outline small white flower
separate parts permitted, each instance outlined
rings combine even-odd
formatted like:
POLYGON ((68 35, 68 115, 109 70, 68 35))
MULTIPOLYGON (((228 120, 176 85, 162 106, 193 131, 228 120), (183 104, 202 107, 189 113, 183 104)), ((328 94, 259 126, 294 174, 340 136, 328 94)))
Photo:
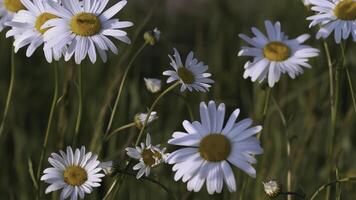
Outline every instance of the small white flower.
POLYGON ((109 175, 113 173, 113 161, 109 161, 105 162, 101 162, 99 165, 99 167, 103 169, 104 173, 107 175, 109 175))
POLYGON ((303 44, 301 44, 311 37, 307 34, 304 34, 294 39, 288 39, 288 37, 285 33, 281 31, 281 26, 279 22, 277 22, 273 25, 270 21, 265 21, 265 25, 267 32, 267 37, 255 27, 251 28, 254 36, 251 38, 243 34, 238 35, 253 47, 243 46, 239 53, 239 56, 246 56, 253 57, 253 62, 249 61, 244 65, 245 71, 243 75, 245 79, 250 77, 253 82, 257 81, 262 82, 266 79, 268 79, 268 85, 272 87, 279 81, 281 73, 286 73, 293 79, 298 75, 303 73, 303 67, 312 68, 308 63, 308 58, 315 57, 319 55, 319 50, 303 44))
POLYGON ((6 25, 6 23, 11 21, 15 13, 16 13, 21 10, 25 9, 25 8, 21 2, 20 0, 0 0, 0 32, 3 30, 6 25))
POLYGON ((183 65, 179 52, 174 48, 174 53, 173 58, 169 55, 171 61, 170 65, 175 69, 173 70, 168 70, 163 72, 163 75, 169 76, 166 83, 170 83, 177 80, 181 82, 181 87, 180 91, 182 92, 188 89, 190 92, 194 90, 204 92, 208 91, 211 86, 211 84, 215 82, 209 78, 211 74, 205 72, 208 70, 208 66, 194 58, 194 53, 191 51, 186 58, 185 65, 183 65))
MULTIPOLYGON (((147 117, 148 113, 138 113, 140 114, 136 114, 134 118, 134 122, 137 128, 140 129, 142 128, 144 124, 147 117)), ((152 111, 147 122, 147 125, 151 123, 158 118, 157 112, 153 111, 152 111)))
POLYGON ((352 36, 354 43, 356 40, 356 0, 310 0, 311 5, 312 5, 311 9, 316 12, 316 15, 311 16, 306 19, 311 20, 310 27, 320 25, 321 27, 316 36, 317 39, 322 38, 327 38, 334 31, 334 38, 336 43, 340 43, 342 39, 345 40, 351 36, 352 36))
POLYGON ((48 193, 62 189, 60 196, 60 200, 66 199, 69 197, 73 200, 77 200, 79 196, 82 200, 86 194, 90 194, 93 190, 94 187, 100 187, 101 178, 105 176, 105 175, 99 172, 103 169, 99 167, 100 161, 97 160, 98 156, 89 152, 86 153, 84 145, 81 149, 75 149, 75 152, 73 152, 72 147, 67 147, 66 153, 60 150, 60 155, 56 153, 52 153, 48 160, 53 167, 48 168, 44 170, 44 174, 40 179, 45 182, 51 184, 47 188, 45 192, 48 193))
POLYGON ((183 146, 183 148, 173 152, 167 157, 167 162, 174 165, 172 169, 175 173, 174 180, 178 182, 181 178, 183 182, 187 182, 187 187, 188 191, 199 192, 206 181, 207 190, 209 194, 218 193, 222 191, 224 181, 230 192, 236 191, 236 184, 233 172, 229 164, 231 164, 239 168, 252 177, 256 177, 256 172, 252 165, 257 162, 253 155, 264 153, 259 141, 255 135, 262 130, 262 126, 257 126, 251 127, 253 121, 250 119, 245 119, 237 123, 235 122, 241 110, 237 109, 231 114, 224 127, 225 109, 225 105, 221 104, 217 107, 214 101, 210 101, 208 106, 202 101, 200 105, 200 114, 201 122, 195 121, 192 123, 186 120, 182 124, 186 132, 174 132, 171 139, 168 142, 169 144, 183 146))
POLYGON ((164 162, 166 158, 167 154, 165 154, 166 148, 161 149, 159 145, 155 145, 155 146, 151 144, 151 139, 150 134, 147 134, 146 141, 146 143, 141 143, 141 146, 136 146, 138 147, 134 148, 129 147, 125 149, 127 151, 127 155, 132 158, 139 160, 139 164, 138 162, 133 168, 135 170, 139 170, 136 177, 138 179, 143 176, 144 173, 147 178, 149 176, 151 169, 152 168, 164 162))
POLYGON ((145 83, 147 90, 148 90, 153 93, 159 92, 161 89, 161 81, 160 79, 148 78, 144 78, 145 83))
POLYGON ((118 2, 108 9, 104 10, 109 1, 103 0, 89 1, 71 0, 62 2, 63 6, 57 4, 49 1, 51 8, 50 13, 60 17, 55 19, 48 20, 41 28, 46 28, 53 27, 44 33, 44 40, 48 43, 48 47, 60 49, 68 45, 68 48, 65 54, 65 60, 68 61, 73 55, 77 64, 80 64, 85 58, 88 55, 91 62, 96 63, 97 52, 105 63, 107 59, 106 51, 110 50, 117 55, 118 51, 116 45, 108 38, 111 37, 129 44, 131 40, 127 37, 127 33, 120 29, 132 26, 133 24, 127 21, 121 21, 112 18, 126 5, 127 1, 123 0, 118 2))
MULTIPOLYGON (((11 26, 11 30, 6 33, 6 37, 10 37, 13 36, 15 40, 13 44, 16 52, 21 48, 28 45, 26 53, 26 56, 29 57, 34 53, 34 51, 44 43, 43 34, 49 29, 43 29, 41 28, 44 23, 49 20, 58 17, 54 15, 49 13, 49 7, 48 2, 53 0, 37 0, 33 1, 27 0, 21 0, 22 4, 27 10, 21 10, 15 14, 11 22, 9 22, 5 25, 11 26)), ((47 61, 52 63, 52 59, 59 60, 63 53, 64 53, 63 49, 56 48, 56 49, 49 48, 45 43, 43 49, 47 61)))

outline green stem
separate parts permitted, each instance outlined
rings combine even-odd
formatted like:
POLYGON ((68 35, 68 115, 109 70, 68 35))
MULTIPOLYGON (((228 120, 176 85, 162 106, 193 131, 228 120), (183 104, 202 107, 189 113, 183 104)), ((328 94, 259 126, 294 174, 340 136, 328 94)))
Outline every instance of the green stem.
MULTIPOLYGON (((267 117, 270 102, 271 90, 273 90, 269 87, 268 87, 265 92, 264 106, 263 108, 262 115, 261 124, 264 128, 265 123, 266 115, 267 117)), ((263 132, 263 131, 260 131, 262 132, 257 135, 257 136, 259 140, 261 136, 263 132)))
POLYGON ((125 70, 122 80, 120 84, 118 93, 114 104, 112 112, 110 116, 109 122, 107 127, 106 130, 104 138, 107 137, 110 132, 112 125, 120 99, 126 79, 127 76, 130 69, 138 55, 140 54, 147 45, 148 43, 147 44, 146 42, 142 44, 138 51, 136 51, 136 52, 130 61, 126 69, 125 70))
POLYGON ((81 121, 82 117, 83 101, 82 97, 83 95, 82 77, 82 68, 81 64, 79 65, 78 66, 78 89, 78 109, 76 123, 75 128, 75 132, 73 137, 72 146, 75 147, 78 137, 80 129, 81 121))
MULTIPOLYGON (((146 180, 155 184, 162 188, 167 194, 170 198, 168 199, 171 199, 176 200, 175 196, 173 194, 168 188, 158 181, 150 178, 148 177, 143 176, 142 179, 145 180, 146 180)), ((131 176, 136 177, 136 174, 124 171, 119 171, 118 173, 127 175, 131 176)))
POLYGON ((5 123, 7 118, 10 105, 10 104, 12 97, 14 87, 15 79, 15 56, 14 49, 12 49, 11 54, 11 69, 10 82, 8 91, 5 106, 3 116, 3 118, 1 122, 0 129, 0 139, 3 133, 5 123))
POLYGON ((296 192, 283 192, 279 195, 286 195, 289 199, 289 197, 293 196, 297 197, 301 199, 305 199, 305 196, 296 192))
POLYGON ((347 177, 349 178, 345 178, 332 181, 319 187, 313 194, 310 199, 310 200, 314 200, 318 195, 318 194, 326 188, 328 188, 333 185, 336 184, 346 182, 356 182, 356 177, 347 177))
POLYGON ((346 73, 348 81, 348 83, 352 99, 353 105, 353 107, 356 114, 356 101, 355 94, 353 89, 353 85, 349 70, 348 66, 346 65, 346 61, 345 50, 343 45, 341 45, 342 59, 343 57, 344 66, 346 73))
MULTIPOLYGON (((273 95, 271 95, 273 102, 275 105, 279 114, 283 125, 285 130, 286 136, 285 135, 286 141, 287 160, 287 190, 290 191, 291 191, 292 185, 291 187, 292 182, 291 163, 290 155, 291 151, 291 147, 289 137, 288 126, 287 121, 283 112, 273 95)), ((289 195, 287 196, 288 200, 291 200, 291 195, 289 195)))
POLYGON ((110 133, 104 138, 106 141, 110 139, 113 135, 119 132, 128 128, 136 126, 135 125, 135 123, 133 122, 128 124, 127 124, 120 127, 116 129, 110 133))
POLYGON ((43 165, 44 156, 46 152, 49 135, 51 131, 51 128, 54 114, 57 102, 58 96, 58 63, 56 62, 54 66, 54 92, 51 106, 46 129, 45 136, 43 143, 42 151, 41 152, 40 159, 37 171, 37 183, 38 187, 37 196, 39 199, 40 195, 41 187, 40 182, 40 178, 41 172, 43 165))
POLYGON ((146 126, 147 126, 148 121, 150 116, 156 105, 162 97, 166 95, 169 92, 175 88, 179 85, 180 85, 180 82, 178 81, 172 85, 162 92, 155 100, 151 106, 148 112, 145 120, 141 129, 138 137, 135 143, 135 146, 137 146, 141 140, 142 137, 146 126))
MULTIPOLYGON (((159 100, 169 92, 178 86, 181 83, 178 81, 172 85, 162 92, 155 100, 151 106, 148 112, 142 127, 140 131, 139 135, 135 143, 135 146, 137 146, 141 140, 142 137, 144 132, 145 127, 147 126, 148 120, 152 112, 159 100)), ((110 189, 106 194, 104 200, 107 199, 115 187, 114 193, 113 191, 112 196, 113 199, 115 197, 117 192, 120 188, 124 179, 124 177, 123 176, 116 187, 116 185, 118 181, 118 177, 116 176, 115 180, 112 185, 110 189)), ((126 166, 125 169, 130 165, 130 161, 129 161, 126 166)))

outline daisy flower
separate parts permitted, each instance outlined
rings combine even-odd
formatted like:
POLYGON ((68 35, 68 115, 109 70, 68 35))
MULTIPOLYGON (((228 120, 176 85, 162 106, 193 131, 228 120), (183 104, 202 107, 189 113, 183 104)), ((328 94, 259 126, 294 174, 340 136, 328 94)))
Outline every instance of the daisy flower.
POLYGON ((15 13, 16 13, 21 10, 25 9, 25 8, 21 2, 20 0, 0 0, 0 31, 2 31, 6 24, 6 23, 11 21, 15 13))
POLYGON ((236 184, 233 171, 229 165, 234 165, 242 170, 252 177, 256 177, 256 170, 250 165, 257 162, 253 155, 263 153, 259 140, 254 136, 263 129, 260 125, 251 127, 252 123, 252 119, 245 119, 237 123, 235 122, 239 114, 239 109, 236 109, 231 115, 224 127, 225 109, 225 105, 221 104, 217 107, 214 101, 210 101, 207 106, 203 101, 200 105, 200 114, 201 122, 195 121, 192 123, 186 120, 183 123, 186 132, 174 132, 168 143, 174 145, 182 146, 183 148, 173 152, 168 156, 167 161, 170 164, 174 164, 173 169, 175 172, 174 180, 178 182, 181 178, 183 182, 187 182, 187 190, 199 192, 206 181, 207 190, 209 194, 220 193, 222 190, 224 181, 230 192, 236 191, 236 184))
MULTIPOLYGON (((44 43, 43 34, 49 29, 41 29, 42 25, 47 21, 58 17, 48 12, 49 7, 47 2, 53 0, 37 0, 33 1, 27 0, 21 0, 22 4, 27 10, 21 10, 15 14, 11 22, 6 23, 6 25, 11 26, 11 30, 6 33, 6 37, 10 37, 13 36, 15 40, 13 44, 16 52, 21 48, 28 45, 26 56, 29 57, 33 54, 36 49, 44 43)), ((49 48, 45 44, 43 49, 47 62, 52 62, 52 59, 59 60, 63 53, 63 49, 55 49, 49 48)))
POLYGON ((117 19, 112 19, 126 4, 127 0, 120 1, 108 9, 104 10, 109 1, 107 0, 99 0, 93 1, 87 0, 85 1, 75 0, 63 1, 61 6, 53 2, 49 1, 50 7, 51 5, 50 13, 61 18, 50 19, 41 28, 46 28, 53 27, 44 33, 44 39, 51 48, 60 49, 64 46, 68 45, 68 49, 65 53, 65 60, 68 61, 73 55, 77 64, 80 64, 85 58, 88 55, 91 62, 96 63, 97 52, 105 63, 107 60, 106 51, 110 50, 117 55, 118 51, 115 45, 109 38, 109 36, 126 43, 130 43, 130 39, 127 37, 127 33, 120 29, 132 26, 133 24, 127 21, 120 21, 117 19))
MULTIPOLYGON (((134 120, 135 126, 139 129, 140 129, 143 127, 143 123, 144 124, 147 117, 147 114, 149 113, 139 113, 134 116, 134 120)), ((147 122, 147 125, 151 123, 158 118, 157 112, 156 111, 152 111, 147 122)))
POLYGON ((151 92, 152 93, 156 93, 160 91, 161 89, 161 81, 160 79, 148 78, 144 78, 145 83, 147 90, 151 92))
POLYGON ((44 170, 44 174, 40 179, 51 185, 47 187, 45 194, 62 189, 60 196, 60 200, 66 199, 69 197, 73 200, 78 199, 78 196, 83 199, 86 193, 88 194, 92 192, 94 187, 100 187, 101 178, 104 177, 104 174, 100 173, 102 169, 99 165, 101 163, 97 160, 98 156, 90 152, 86 152, 84 145, 81 149, 77 149, 76 148, 74 152, 71 147, 67 147, 66 153, 60 150, 60 155, 56 153, 52 153, 48 160, 53 167, 48 168, 44 170))
POLYGON ((151 139, 150 134, 147 134, 146 141, 146 143, 141 143, 141 146, 136 146, 138 147, 134 148, 129 147, 125 149, 127 151, 127 155, 132 158, 139 160, 139 164, 138 162, 133 168, 134 170, 138 170, 138 172, 136 178, 138 179, 142 177, 145 174, 146 177, 148 177, 152 168, 164 162, 167 155, 168 154, 165 154, 166 149, 165 148, 161 149, 159 145, 152 145, 151 143, 151 139))
POLYGON ((206 72, 209 67, 202 62, 198 62, 198 60, 193 57, 194 55, 192 51, 188 54, 185 63, 185 65, 183 65, 179 52, 174 48, 174 53, 173 58, 169 55, 171 61, 170 65, 175 69, 173 70, 168 70, 163 72, 163 75, 169 76, 166 83, 170 83, 177 80, 181 82, 181 93, 187 89, 190 91, 194 90, 204 92, 208 91, 211 86, 211 84, 215 82, 209 78, 212 74, 206 72))
POLYGON ((245 71, 243 75, 245 79, 250 77, 253 82, 257 81, 262 82, 267 78, 269 87, 273 87, 275 83, 279 81, 281 73, 286 73, 293 79, 298 75, 303 73, 303 67, 311 68, 311 66, 307 63, 309 58, 318 56, 319 50, 303 44, 302 43, 309 39, 310 35, 304 34, 294 39, 288 39, 288 37, 285 33, 281 31, 281 25, 278 21, 274 25, 269 21, 265 21, 265 25, 267 32, 267 37, 255 27, 251 28, 254 36, 251 38, 243 34, 238 35, 249 44, 253 46, 251 47, 243 46, 239 53, 239 56, 246 56, 253 57, 253 62, 249 61, 244 65, 245 71))
POLYGON ((310 0, 311 5, 312 5, 311 9, 316 12, 316 15, 308 17, 307 19, 313 21, 310 23, 310 27, 320 25, 321 27, 316 36, 317 39, 322 38, 327 38, 334 31, 334 38, 336 43, 340 43, 342 39, 345 40, 352 35, 353 41, 356 41, 356 0, 310 0))

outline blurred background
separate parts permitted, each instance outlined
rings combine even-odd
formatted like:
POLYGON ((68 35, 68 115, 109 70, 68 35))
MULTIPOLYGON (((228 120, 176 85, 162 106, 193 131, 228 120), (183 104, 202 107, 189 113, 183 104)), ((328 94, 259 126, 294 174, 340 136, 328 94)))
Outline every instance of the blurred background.
MULTIPOLYGON (((145 112, 157 95, 147 92, 144 83, 143 77, 158 78, 164 83, 166 78, 161 75, 163 71, 170 68, 168 54, 172 54, 174 46, 186 56, 190 50, 194 51, 197 58, 209 65, 215 83, 209 93, 181 93, 177 90, 164 97, 157 106, 159 118, 148 129, 153 139, 153 143, 160 143, 165 146, 172 133, 177 130, 183 130, 182 121, 189 118, 188 106, 192 109, 195 121, 199 119, 199 102, 213 100, 226 103, 229 115, 237 106, 243 112, 240 118, 251 117, 257 125, 262 122, 262 114, 266 86, 243 79, 243 65, 249 58, 236 56, 240 48, 244 43, 238 36, 239 32, 251 35, 250 27, 255 26, 264 31, 264 20, 280 21, 284 31, 292 38, 308 32, 313 37, 305 43, 321 50, 320 56, 311 60, 312 69, 305 69, 305 73, 293 80, 285 75, 273 89, 272 94, 286 118, 287 126, 283 124, 275 102, 271 99, 261 140, 265 153, 257 157, 257 179, 252 179, 234 167, 238 187, 237 192, 229 193, 225 188, 223 194, 208 196, 205 187, 198 193, 191 193, 186 190, 186 184, 174 181, 170 165, 162 165, 152 170, 151 178, 157 180, 170 189, 178 199, 230 199, 255 200, 266 199, 261 182, 275 179, 281 181, 285 191, 288 167, 291 171, 291 190, 310 195, 321 185, 327 183, 331 178, 356 176, 356 115, 352 105, 351 96, 344 69, 340 65, 340 47, 334 44, 332 39, 328 40, 335 69, 340 72, 340 88, 334 151, 332 165, 328 155, 329 147, 332 140, 330 136, 330 110, 328 69, 322 42, 314 39, 317 29, 309 29, 306 17, 313 14, 298 0, 129 0, 128 4, 118 16, 121 20, 133 21, 135 25, 127 30, 132 41, 132 45, 118 44, 120 51, 118 55, 109 54, 108 63, 97 62, 94 66, 86 60, 83 64, 84 105, 82 126, 79 133, 78 146, 85 145, 89 151, 99 152, 101 139, 105 131, 123 73, 129 61, 144 41, 143 33, 156 27, 162 31, 161 41, 154 46, 147 46, 135 61, 124 88, 117 112, 114 119, 113 129, 131 122, 136 113, 145 112), (287 155, 286 141, 290 141, 291 149, 289 162, 287 155), (335 172, 332 177, 328 176, 331 168, 335 172)), ((53 91, 53 63, 48 65, 40 49, 30 58, 26 58, 24 48, 17 53, 15 58, 16 72, 13 97, 4 132, 0 140, 0 199, 21 200, 35 199, 35 189, 29 173, 29 162, 36 172, 42 147, 53 91)), ((78 67, 72 62, 60 62, 60 100, 57 105, 54 121, 45 158, 52 152, 56 152, 71 144, 76 119, 78 97, 76 87, 78 67)), ((132 176, 127 175, 115 199, 167 199, 166 191, 146 180, 137 180, 132 176)), ((117 160, 119 167, 124 165, 124 149, 130 145, 139 132, 135 127, 117 134, 104 144, 100 159, 105 160, 117 160)), ((5 30, 0 33, 0 110, 2 114, 4 108, 10 76, 11 39, 5 39, 5 30)), ((351 40, 346 43, 346 64, 349 68, 351 76, 356 84, 356 68, 355 45, 351 40)), ((331 200, 339 196, 345 200, 352 200, 356 198, 356 185, 342 184, 340 194, 336 187, 331 190, 331 200)), ((115 177, 106 177, 104 186, 87 196, 86 199, 101 199, 115 177)), ((45 199, 58 199, 58 193, 41 196, 45 199)), ((316 199, 324 199, 324 192, 316 199)), ((278 199, 287 199, 284 195, 278 199)), ((173 151, 172 147, 168 146, 168 150, 173 151)), ((45 168, 50 165, 45 161, 45 168)), ((42 183, 42 188, 48 186, 42 183)))

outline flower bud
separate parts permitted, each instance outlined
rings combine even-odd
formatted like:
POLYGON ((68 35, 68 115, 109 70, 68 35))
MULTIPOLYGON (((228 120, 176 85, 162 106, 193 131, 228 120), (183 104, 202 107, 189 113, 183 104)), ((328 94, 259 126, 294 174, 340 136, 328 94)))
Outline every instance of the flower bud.
POLYGON ((152 93, 155 93, 160 91, 161 89, 161 80, 157 79, 149 78, 144 78, 145 83, 147 90, 148 90, 152 93))
POLYGON ((149 31, 145 32, 143 37, 146 42, 147 43, 153 46, 155 44, 159 41, 161 32, 156 28, 152 31, 149 31))
POLYGON ((282 190, 281 187, 282 187, 280 183, 278 181, 272 180, 271 181, 265 182, 263 182, 264 190, 267 196, 271 198, 274 198, 280 195, 282 190))
MULTIPOLYGON (((147 113, 140 113, 135 115, 134 120, 135 126, 139 129, 141 129, 143 126, 145 122, 147 115, 147 113)), ((152 111, 146 125, 150 124, 152 122, 158 118, 157 113, 158 112, 152 111)))

